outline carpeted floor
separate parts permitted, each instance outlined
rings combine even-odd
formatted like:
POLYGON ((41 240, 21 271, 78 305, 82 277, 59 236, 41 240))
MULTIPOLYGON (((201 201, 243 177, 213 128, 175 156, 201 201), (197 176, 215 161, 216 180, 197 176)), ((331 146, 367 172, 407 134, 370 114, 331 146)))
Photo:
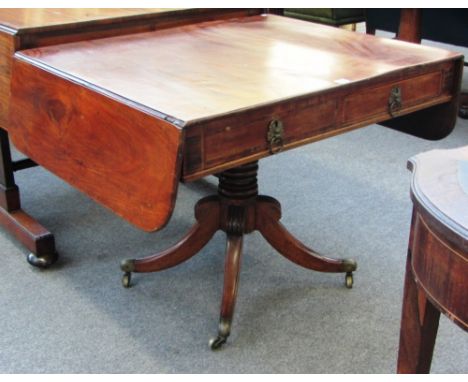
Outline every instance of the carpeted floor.
MULTIPOLYGON (((405 259, 411 211, 409 192, 410 175, 405 163, 411 155, 435 148, 450 148, 468 145, 468 120, 458 120, 456 130, 447 138, 438 142, 425 141, 375 125, 265 159, 261 163, 259 180, 262 193, 278 198, 283 204, 283 223, 305 243, 328 256, 354 258, 358 263, 354 289, 345 289, 343 275, 323 274, 301 269, 274 252, 257 233, 246 238, 239 293, 232 335, 222 351, 212 352, 208 347, 208 339, 216 333, 221 293, 224 258, 224 236, 220 234, 197 256, 178 267, 158 273, 134 275, 134 288, 122 289, 119 263, 122 258, 145 256, 175 243, 193 223, 193 206, 199 198, 215 191, 216 179, 212 177, 192 184, 181 185, 174 216, 165 230, 151 235, 137 230, 44 170, 37 168, 18 172, 17 182, 21 188, 23 207, 55 234, 60 258, 56 266, 46 271, 31 268, 25 261, 26 251, 4 232, 0 230, 0 256, 2 260, 0 303, 0 372, 7 373, 364 373, 394 373, 396 363, 405 259)), ((442 316, 432 367, 432 373, 468 373, 468 335, 442 316)))

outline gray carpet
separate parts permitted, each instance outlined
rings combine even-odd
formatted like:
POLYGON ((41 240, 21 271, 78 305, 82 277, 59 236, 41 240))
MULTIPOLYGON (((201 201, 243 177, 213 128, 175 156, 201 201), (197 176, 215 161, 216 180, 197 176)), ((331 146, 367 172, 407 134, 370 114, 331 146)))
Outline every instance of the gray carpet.
MULTIPOLYGON (((151 235, 137 230, 41 168, 22 171, 16 175, 22 191, 23 208, 55 233, 60 260, 51 270, 41 271, 30 267, 25 260, 26 251, 4 232, 0 230, 0 254, 2 261, 0 304, 0 372, 7 373, 387 373, 395 372, 406 251, 411 211, 409 192, 410 173, 405 168, 409 156, 431 149, 459 147, 468 144, 468 121, 459 119, 455 132, 440 142, 429 142, 375 125, 262 160, 259 180, 262 193, 276 197, 283 203, 283 223, 308 245, 329 256, 353 258, 358 262, 354 289, 346 290, 343 275, 316 273, 297 267, 273 251, 257 233, 246 238, 237 307, 232 334, 226 347, 217 353, 208 349, 208 339, 216 333, 221 293, 224 256, 224 237, 219 233, 200 254, 178 267, 158 273, 135 275, 133 289, 121 288, 119 263, 122 258, 145 256, 175 243, 193 223, 193 206, 199 198, 215 191, 215 177, 181 186, 174 215, 166 229, 151 235)), ((432 373, 468 373, 468 335, 442 316, 432 367, 432 373)))
MULTIPOLYGON (((0 372, 101 373, 219 372, 334 373, 391 373, 395 371, 405 259, 411 208, 409 196, 409 174, 405 168, 407 157, 434 148, 450 148, 468 144, 468 122, 459 120, 455 133, 441 142, 428 142, 375 125, 266 159, 261 163, 260 184, 262 192, 282 200, 284 211, 283 221, 301 240, 326 254, 357 259, 359 266, 352 291, 344 288, 342 275, 316 273, 297 267, 273 251, 257 233, 246 238, 238 302, 232 336, 224 350, 214 353, 208 349, 207 341, 216 331, 222 284, 224 237, 220 234, 197 256, 180 266, 160 273, 135 275, 133 288, 126 290, 120 286, 119 260, 123 258, 144 256, 174 243, 193 223, 192 208, 197 199, 215 190, 215 178, 181 186, 174 216, 165 230, 152 234, 140 232, 42 169, 20 171, 16 179, 23 191, 23 207, 55 233, 61 259, 54 268, 44 271, 31 268, 25 261, 25 251, 4 233, 0 233, 0 255, 3 260, 2 272, 0 354, 0 372)), ((432 371, 436 373, 468 373, 468 335, 443 317, 437 341, 432 371)))

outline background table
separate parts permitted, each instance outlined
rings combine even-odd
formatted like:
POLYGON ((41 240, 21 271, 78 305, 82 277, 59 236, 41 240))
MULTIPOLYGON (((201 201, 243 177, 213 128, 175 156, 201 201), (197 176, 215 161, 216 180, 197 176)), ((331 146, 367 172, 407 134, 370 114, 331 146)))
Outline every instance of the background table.
POLYGON ((468 330, 468 251, 467 247, 468 231, 468 147, 463 147, 458 149, 446 150, 435 150, 417 155, 408 161, 408 167, 412 170, 411 195, 414 206, 407 260, 398 361, 398 373, 429 373, 439 323, 440 311, 467 332, 468 330))

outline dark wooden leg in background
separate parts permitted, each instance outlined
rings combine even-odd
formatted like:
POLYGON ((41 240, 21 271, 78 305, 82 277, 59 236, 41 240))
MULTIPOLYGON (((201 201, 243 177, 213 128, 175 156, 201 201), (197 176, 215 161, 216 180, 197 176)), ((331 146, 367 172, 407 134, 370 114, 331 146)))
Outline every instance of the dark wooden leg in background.
POLYGON ((20 209, 20 203, 19 190, 14 180, 14 175, 13 162, 11 158, 10 143, 9 145, 8 133, 4 130, 0 128, 0 207, 7 212, 18 210, 20 209))
POLYGON ((9 141, 7 132, 0 128, 0 224, 27 248, 31 252, 27 258, 28 262, 35 266, 43 268, 47 267, 54 263, 57 259, 54 236, 30 216, 21 210, 19 189, 14 180, 14 171, 34 166, 36 164, 28 159, 15 162, 12 161, 9 141))
POLYGON ((397 38, 401 40, 416 43, 421 43, 421 21, 422 23, 421 9, 402 9, 401 11, 399 27, 397 35, 397 38))
POLYGON ((366 20, 366 34, 374 35, 376 34, 376 30, 375 28, 370 26, 368 22, 366 20))
POLYGON ((435 308, 418 287, 414 279, 411 267, 411 254, 409 250, 407 260, 405 281, 399 347, 397 370, 398 373, 429 373, 439 323, 440 311, 435 308))

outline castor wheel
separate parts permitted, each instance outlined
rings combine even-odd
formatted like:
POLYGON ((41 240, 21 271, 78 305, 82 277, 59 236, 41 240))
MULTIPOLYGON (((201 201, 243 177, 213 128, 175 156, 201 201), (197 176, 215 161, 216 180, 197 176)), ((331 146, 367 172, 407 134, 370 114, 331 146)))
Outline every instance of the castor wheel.
POLYGON ((122 278, 122 284, 124 288, 130 288, 131 284, 131 272, 125 272, 122 278))
POLYGON ((45 269, 49 267, 56 262, 58 258, 58 254, 54 250, 54 252, 44 255, 38 256, 37 254, 33 253, 29 253, 27 257, 27 262, 31 265, 38 268, 45 269))
POLYGON ((227 338, 218 335, 217 337, 210 339, 209 344, 211 350, 216 350, 220 349, 223 344, 226 343, 227 338))
POLYGON ((353 286, 353 273, 351 272, 347 272, 345 278, 345 284, 346 288, 351 289, 353 286))

